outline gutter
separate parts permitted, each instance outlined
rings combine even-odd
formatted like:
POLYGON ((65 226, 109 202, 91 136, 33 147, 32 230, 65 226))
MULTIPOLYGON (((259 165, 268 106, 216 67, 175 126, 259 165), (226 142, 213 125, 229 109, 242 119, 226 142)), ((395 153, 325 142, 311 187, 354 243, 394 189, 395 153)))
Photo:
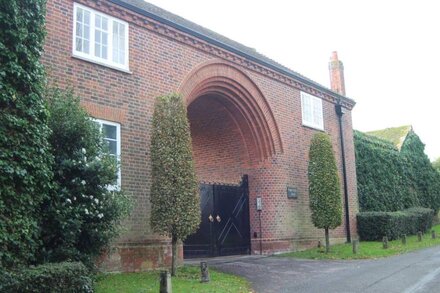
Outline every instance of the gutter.
POLYGON ((189 28, 166 19, 150 12, 144 10, 122 1, 118 0, 107 0, 110 2, 132 11, 165 24, 181 31, 188 34, 203 40, 211 44, 219 47, 259 64, 285 75, 297 80, 307 85, 312 87, 317 88, 321 91, 340 100, 343 100, 349 104, 355 105, 354 101, 336 93, 325 87, 317 83, 311 81, 299 75, 292 72, 288 71, 281 67, 266 62, 260 59, 250 55, 244 52, 224 43, 203 34, 197 32, 189 28))

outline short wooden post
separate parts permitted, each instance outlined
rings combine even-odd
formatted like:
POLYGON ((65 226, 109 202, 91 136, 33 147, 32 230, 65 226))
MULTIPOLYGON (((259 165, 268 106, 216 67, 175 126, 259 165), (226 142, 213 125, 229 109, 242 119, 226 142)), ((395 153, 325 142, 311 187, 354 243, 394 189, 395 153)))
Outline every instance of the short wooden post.
POLYGON ((171 276, 169 271, 161 271, 160 274, 160 293, 172 293, 171 276))
POLYGON ((432 239, 436 239, 436 231, 434 230, 431 231, 432 239))
POLYGON ((208 266, 207 262, 202 262, 200 263, 201 275, 201 283, 205 283, 210 281, 208 266))
POLYGON ((383 249, 388 249, 388 238, 389 237, 385 236, 383 238, 383 249))
POLYGON ((360 240, 353 240, 352 243, 352 248, 353 254, 357 254, 358 253, 359 241, 360 240))
POLYGON ((403 234, 402 237, 402 244, 405 245, 407 244, 407 238, 406 234, 403 234))
POLYGON ((422 233, 420 230, 417 234, 418 238, 418 241, 421 242, 422 240, 422 233))

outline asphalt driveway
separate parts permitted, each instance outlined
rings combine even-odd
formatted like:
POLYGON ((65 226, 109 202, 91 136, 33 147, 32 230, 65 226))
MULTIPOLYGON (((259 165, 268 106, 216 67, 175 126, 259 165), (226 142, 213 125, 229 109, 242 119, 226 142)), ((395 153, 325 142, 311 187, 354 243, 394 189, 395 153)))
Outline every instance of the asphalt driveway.
POLYGON ((225 272, 229 272, 240 275, 248 279, 256 291, 261 293, 270 292, 341 292, 402 292, 406 293, 423 292, 440 292, 440 247, 435 247, 397 256, 374 260, 332 261, 305 260, 277 257, 260 257, 256 256, 235 258, 211 259, 207 261, 211 266, 225 272))

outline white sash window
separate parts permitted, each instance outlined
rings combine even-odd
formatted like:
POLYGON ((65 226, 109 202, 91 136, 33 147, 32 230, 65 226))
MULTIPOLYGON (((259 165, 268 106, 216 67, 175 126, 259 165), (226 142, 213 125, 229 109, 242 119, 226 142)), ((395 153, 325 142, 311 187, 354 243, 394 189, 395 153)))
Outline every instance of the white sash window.
POLYGON ((319 98, 304 92, 301 92, 302 119, 303 125, 318 129, 320 130, 324 130, 323 115, 322 99, 319 98))
POLYGON ((73 56, 96 63, 118 69, 128 71, 128 23, 99 12, 77 3, 74 3, 74 25, 73 48, 73 56))

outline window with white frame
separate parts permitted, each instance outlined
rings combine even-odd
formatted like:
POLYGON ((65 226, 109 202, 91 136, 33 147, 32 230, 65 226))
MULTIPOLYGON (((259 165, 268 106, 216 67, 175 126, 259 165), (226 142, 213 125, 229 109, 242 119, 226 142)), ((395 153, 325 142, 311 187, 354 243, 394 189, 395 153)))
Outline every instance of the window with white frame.
POLYGON ((73 55, 80 58, 111 67, 128 71, 129 70, 128 61, 128 23, 99 12, 74 2, 74 12, 73 55))
POLYGON ((304 92, 301 92, 302 119, 303 125, 307 126, 321 130, 324 130, 323 118, 323 114, 322 99, 319 98, 304 92))
POLYGON ((93 120, 98 124, 103 135, 103 138, 106 143, 108 147, 109 154, 114 158, 118 165, 117 176, 117 181, 114 185, 109 187, 111 189, 118 189, 121 185, 121 172, 119 164, 120 161, 121 147, 120 124, 103 120, 97 119, 93 120))

